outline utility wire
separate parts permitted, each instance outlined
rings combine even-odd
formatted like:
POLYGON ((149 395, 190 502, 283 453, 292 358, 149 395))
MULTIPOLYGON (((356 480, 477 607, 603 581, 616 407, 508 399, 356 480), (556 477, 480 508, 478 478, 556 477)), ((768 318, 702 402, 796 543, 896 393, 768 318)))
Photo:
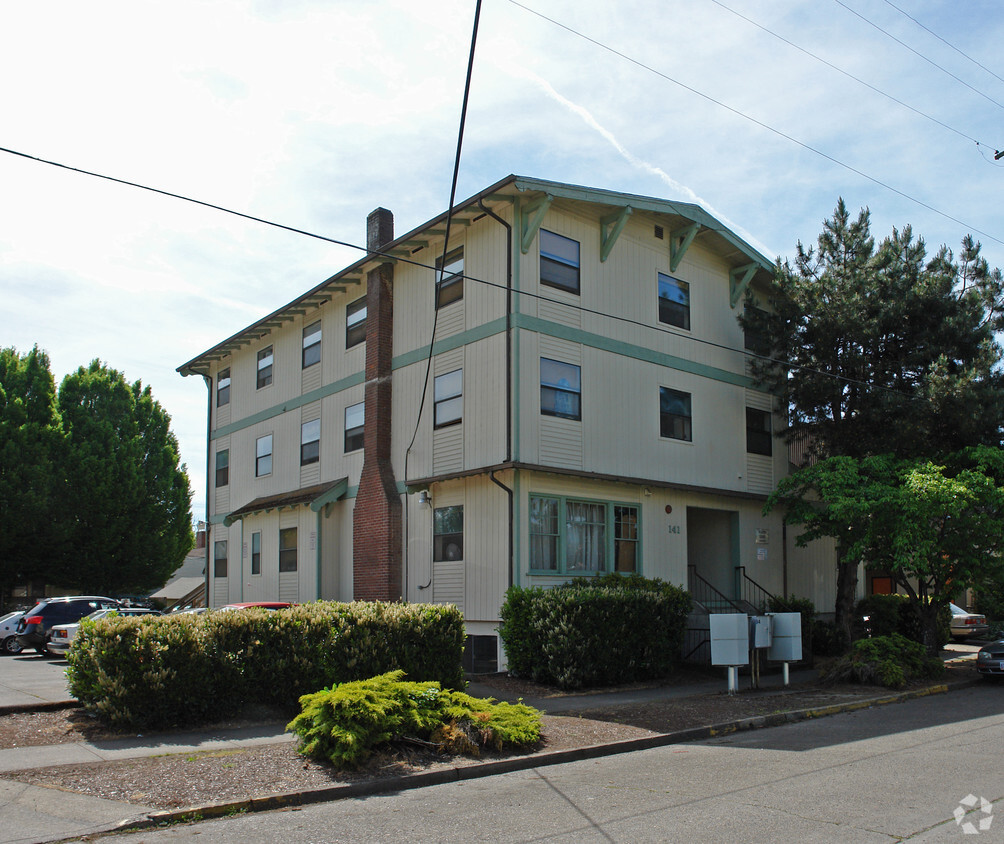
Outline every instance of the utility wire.
MULTIPOLYGON (((40 163, 187 202, 285 231, 352 249, 368 255, 378 255, 392 258, 397 262, 435 271, 437 267, 413 259, 307 231, 180 194, 70 166, 0 147, 0 152, 7 153, 40 163)), ((910 400, 919 398, 896 389, 800 365, 697 337, 672 334, 678 339, 771 363, 792 371, 805 372, 826 377, 839 382, 892 393, 910 400)), ((530 299, 605 318, 633 326, 666 334, 664 330, 649 323, 626 317, 551 298, 542 294, 510 289, 507 285, 468 275, 461 274, 465 280, 504 292, 511 292, 530 299)))
POLYGON ((924 112, 888 93, 878 88, 805 48, 797 44, 730 7, 720 0, 709 0, 715 4, 771 36, 861 85, 920 116, 927 119, 967 140, 971 141, 980 146, 989 147, 977 139, 929 114, 924 112))
POLYGON ((1004 245, 1004 240, 982 230, 977 229, 921 200, 826 153, 729 105, 622 52, 538 11, 527 6, 517 0, 507 0, 512 4, 537 17, 620 58, 716 105, 814 154, 944 218, 999 244, 1004 245))
POLYGON ((969 61, 985 71, 999 81, 1004 82, 1004 78, 998 75, 977 60, 973 58, 966 53, 926 26, 907 12, 889 0, 884 0, 884 2, 908 18, 916 24, 969 61))
POLYGON ((865 17, 840 0, 833 1, 860 19, 919 57, 972 91, 1000 108, 1004 109, 1004 105, 986 94, 977 89, 932 60, 865 17))

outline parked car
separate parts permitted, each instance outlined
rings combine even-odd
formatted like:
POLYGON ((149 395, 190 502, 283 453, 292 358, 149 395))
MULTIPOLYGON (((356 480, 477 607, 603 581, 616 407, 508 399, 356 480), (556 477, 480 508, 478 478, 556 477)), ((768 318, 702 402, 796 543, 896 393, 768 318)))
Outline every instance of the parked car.
POLYGON ((9 654, 18 654, 23 649, 15 637, 17 625, 24 613, 19 611, 9 613, 0 617, 0 651, 9 654))
POLYGON ((977 671, 986 678, 997 678, 1004 677, 1004 638, 981 648, 977 655, 977 671))
POLYGON ((64 655, 68 652, 69 648, 79 629, 80 622, 86 619, 95 620, 113 614, 125 616, 162 615, 159 611, 147 608, 131 607, 119 607, 110 609, 97 609, 77 622, 66 624, 54 625, 51 629, 47 648, 52 654, 64 655))
POLYGON ((950 635, 957 641, 974 637, 985 636, 990 630, 985 616, 981 614, 970 613, 953 603, 949 603, 952 615, 950 626, 950 635))
POLYGON ((55 625, 75 622, 98 609, 118 608, 121 604, 115 599, 99 596, 68 596, 42 599, 19 620, 16 632, 17 640, 21 647, 34 649, 43 656, 48 655, 48 642, 51 628, 55 625))
POLYGON ((269 610, 275 610, 289 608, 292 604, 284 602, 260 601, 258 602, 246 602, 232 603, 219 608, 222 610, 235 610, 251 608, 263 608, 269 610))

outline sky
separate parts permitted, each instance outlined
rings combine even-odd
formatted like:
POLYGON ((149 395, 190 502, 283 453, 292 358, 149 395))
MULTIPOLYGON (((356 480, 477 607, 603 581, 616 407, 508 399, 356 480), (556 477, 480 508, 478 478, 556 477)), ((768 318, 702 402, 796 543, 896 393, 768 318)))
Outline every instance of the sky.
MULTIPOLYGON (((56 381, 95 358, 148 386, 169 414, 192 482, 194 519, 205 514, 206 388, 201 378, 181 378, 176 367, 301 294, 361 256, 361 252, 23 157, 29 156, 142 184, 349 243, 364 244, 366 215, 379 205, 394 211, 396 232, 406 232, 447 209, 476 0, 169 0, 51 0, 0 5, 0 166, 0 346, 47 351, 56 381)), ((1004 159, 993 161, 1004 140, 1004 6, 988 0, 483 0, 457 191, 462 199, 511 174, 697 203, 770 258, 792 258, 797 243, 812 244, 841 196, 853 212, 868 207, 876 239, 910 224, 932 252, 973 233, 992 267, 1004 267, 1004 159)))

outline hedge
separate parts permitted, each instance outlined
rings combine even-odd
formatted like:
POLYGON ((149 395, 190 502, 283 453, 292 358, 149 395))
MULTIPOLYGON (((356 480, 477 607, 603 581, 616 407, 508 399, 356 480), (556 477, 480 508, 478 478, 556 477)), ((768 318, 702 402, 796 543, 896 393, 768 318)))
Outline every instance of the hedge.
POLYGON ((666 582, 635 576, 610 575, 592 580, 580 580, 553 589, 514 587, 508 591, 501 612, 499 634, 505 648, 511 674, 566 688, 613 685, 668 676, 679 662, 687 616, 692 606, 689 593, 666 582))
POLYGON ((445 688, 463 689, 462 655, 465 636, 462 614, 453 606, 372 602, 316 602, 273 612, 257 609, 162 617, 109 617, 83 623, 69 651, 67 674, 70 692, 89 710, 111 725, 147 728, 196 723, 233 714, 246 704, 267 704, 294 710, 301 695, 343 682, 364 679, 398 669, 414 679, 438 681, 445 688))

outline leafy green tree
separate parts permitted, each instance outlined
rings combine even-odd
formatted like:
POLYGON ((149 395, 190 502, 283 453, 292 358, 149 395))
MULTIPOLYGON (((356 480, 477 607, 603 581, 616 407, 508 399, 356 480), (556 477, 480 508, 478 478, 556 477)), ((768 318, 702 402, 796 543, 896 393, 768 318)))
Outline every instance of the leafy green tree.
POLYGON ((900 459, 888 454, 859 458, 840 456, 824 459, 781 481, 765 508, 785 507, 787 521, 805 526, 797 542, 801 545, 828 535, 838 540, 846 560, 889 571, 900 588, 906 593, 921 623, 924 644, 931 653, 939 650, 938 615, 956 591, 975 584, 995 566, 1004 548, 1004 450, 981 446, 951 456, 941 465, 922 459, 900 459))
MULTIPOLYGON (((1004 416, 1004 382, 998 370, 1002 352, 993 335, 1004 326, 1004 279, 999 269, 991 270, 971 237, 964 238, 958 258, 944 246, 929 260, 923 239, 915 239, 910 227, 895 231, 876 247, 866 209, 853 220, 841 199, 813 248, 798 243, 794 264, 779 261, 765 304, 750 297, 742 323, 749 332, 769 339, 771 353, 751 361, 757 382, 782 396, 789 410, 786 440, 800 445, 811 458, 889 454, 902 458, 934 458, 978 444, 1001 445, 1004 416)), ((838 535, 837 627, 849 632, 856 590, 859 557, 855 557, 845 535, 838 535)))
POLYGON ((60 439, 56 409, 56 390, 47 355, 36 347, 22 355, 13 348, 0 349, 0 608, 9 597, 9 587, 30 578, 45 578, 61 539, 52 497, 56 486, 60 439))
POLYGON ((84 591, 102 594, 141 591, 162 587, 193 545, 190 508, 191 494, 185 469, 180 464, 178 444, 170 428, 170 417, 140 382, 128 384, 123 375, 96 360, 65 377, 60 387, 58 401, 65 446, 65 497, 62 507, 69 520, 67 549, 57 581, 84 591))

